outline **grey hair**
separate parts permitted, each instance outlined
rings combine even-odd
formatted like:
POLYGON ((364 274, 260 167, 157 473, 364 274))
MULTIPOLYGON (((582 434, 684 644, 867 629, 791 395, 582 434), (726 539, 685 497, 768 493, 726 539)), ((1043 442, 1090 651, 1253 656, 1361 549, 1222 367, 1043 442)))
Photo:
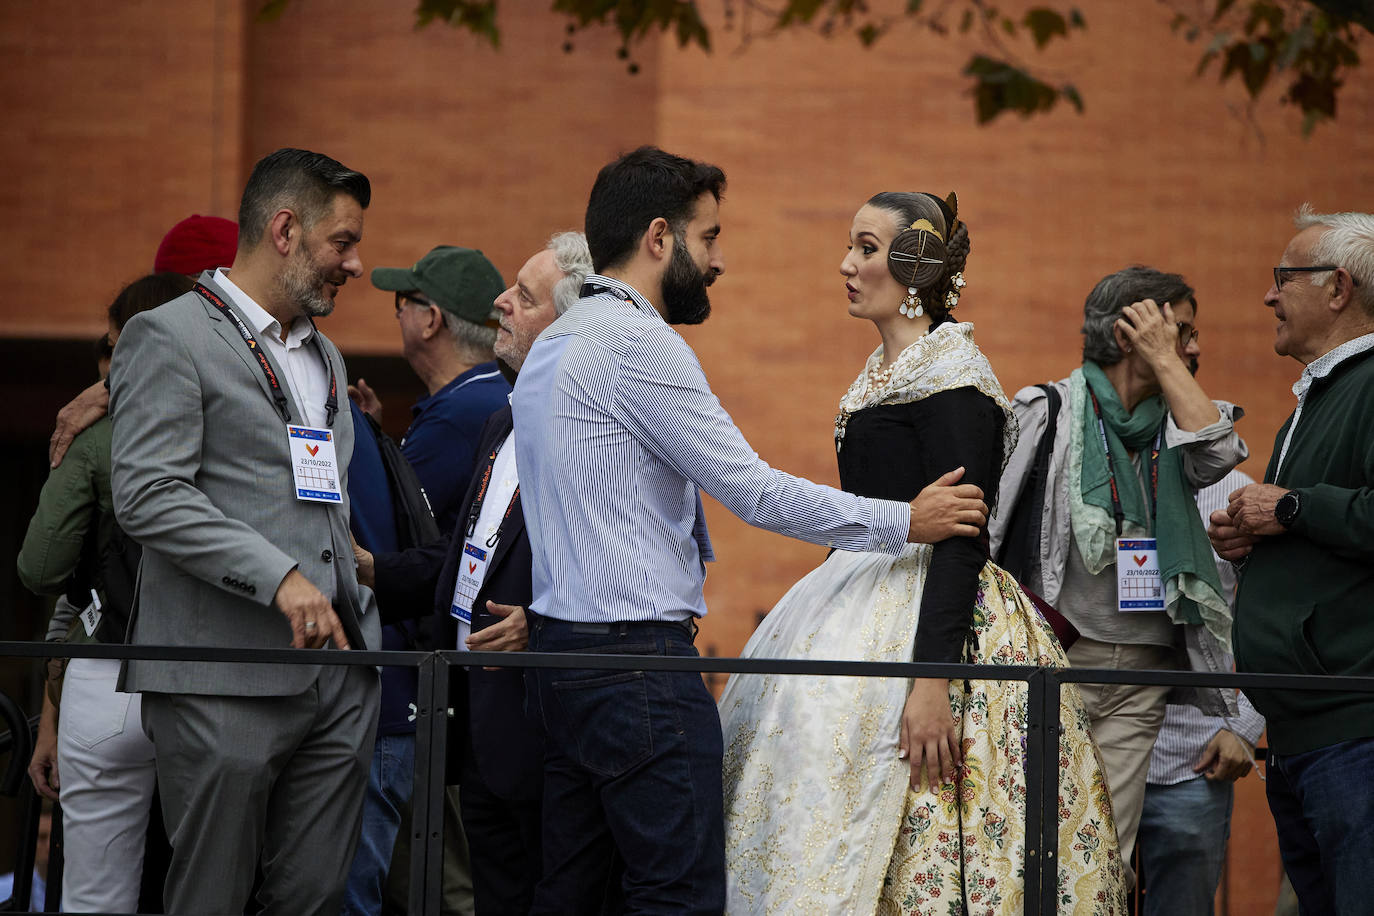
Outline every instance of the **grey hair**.
POLYGON ((552 296, 556 314, 563 315, 580 297, 580 292, 587 275, 592 272, 593 265, 586 238, 582 232, 565 231, 554 234, 549 240, 546 247, 554 253, 555 265, 564 274, 553 286, 552 296))
MULTIPOLYGON (((1302 203, 1293 218, 1299 232, 1316 225, 1328 229, 1313 244, 1310 252, 1314 264, 1331 264, 1345 268, 1358 283, 1354 291, 1354 299, 1368 315, 1374 315, 1374 214, 1347 212, 1327 214, 1316 213, 1308 203, 1302 203)), ((1323 286, 1331 280, 1332 271, 1311 274, 1311 283, 1323 286)))
POLYGON ((497 334, 497 329, 468 321, 444 309, 439 309, 456 350, 462 355, 481 363, 494 359, 493 347, 497 334))
POLYGON ((1133 266, 1107 276, 1100 280, 1087 297, 1084 307, 1084 323, 1081 330, 1084 336, 1083 362, 1091 361, 1103 366, 1113 365, 1123 358, 1114 336, 1114 326, 1128 305, 1151 298, 1161 307, 1166 303, 1177 304, 1187 300, 1196 311, 1197 302, 1193 288, 1181 276, 1142 266, 1133 266))

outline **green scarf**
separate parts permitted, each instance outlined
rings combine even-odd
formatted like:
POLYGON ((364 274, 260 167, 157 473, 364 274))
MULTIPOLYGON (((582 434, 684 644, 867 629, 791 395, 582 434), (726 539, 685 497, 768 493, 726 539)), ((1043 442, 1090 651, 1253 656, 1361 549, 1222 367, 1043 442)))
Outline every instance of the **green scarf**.
POLYGON ((1157 537, 1161 575, 1165 585, 1166 611, 1175 623, 1203 625, 1229 650, 1232 614, 1223 598, 1214 559, 1178 449, 1162 444, 1158 462, 1158 485, 1152 518, 1150 497, 1129 457, 1132 451, 1147 456, 1167 416, 1167 406, 1159 394, 1144 400, 1128 413, 1099 365, 1086 360, 1080 370, 1073 371, 1070 381, 1071 430, 1069 463, 1070 481, 1077 479, 1081 485, 1069 487, 1071 524, 1086 569, 1095 575, 1116 564, 1116 533, 1107 456, 1102 447, 1102 437, 1089 392, 1096 395, 1106 432, 1110 462, 1124 514, 1123 537, 1157 537))

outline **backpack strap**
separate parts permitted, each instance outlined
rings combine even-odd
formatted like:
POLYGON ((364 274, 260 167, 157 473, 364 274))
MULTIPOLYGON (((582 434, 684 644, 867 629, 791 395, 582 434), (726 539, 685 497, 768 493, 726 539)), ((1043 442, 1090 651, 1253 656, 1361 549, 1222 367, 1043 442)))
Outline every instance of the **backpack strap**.
POLYGON ((1006 535, 996 558, 996 563, 1019 581, 1024 583, 1027 572, 1034 568, 1040 554, 1040 536, 1050 464, 1053 454, 1057 428, 1057 418, 1061 405, 1061 395, 1052 383, 1036 385, 1045 393, 1047 400, 1047 423, 1037 447, 1028 478, 1019 499, 1013 508, 1006 535))

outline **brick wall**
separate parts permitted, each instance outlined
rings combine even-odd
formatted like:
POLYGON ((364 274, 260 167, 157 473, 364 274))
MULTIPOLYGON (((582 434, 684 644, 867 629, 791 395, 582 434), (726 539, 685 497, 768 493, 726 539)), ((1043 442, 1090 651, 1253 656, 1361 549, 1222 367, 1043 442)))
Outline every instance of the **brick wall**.
MULTIPOLYGON (((1374 90, 1369 79, 1350 78, 1342 94, 1340 122, 1302 140, 1296 114, 1272 100, 1248 107, 1239 88, 1192 76, 1199 50, 1170 33, 1168 9, 1146 0, 1082 3, 1091 29, 1044 60, 1083 91, 1088 111, 976 126, 959 68, 980 39, 933 36, 900 26, 867 52, 853 39, 798 32, 756 39, 741 53, 738 31, 717 30, 715 54, 679 50, 669 36, 635 49, 639 73, 630 75, 611 35, 589 31, 564 54, 564 20, 525 3, 501 6, 501 48, 440 25, 416 32, 408 8, 359 0, 295 0, 275 24, 252 21, 258 0, 69 2, 0 5, 1 86, 8 115, 0 123, 0 167, 9 180, 0 201, 0 337, 92 337, 104 329, 99 309, 120 285, 146 268, 162 231, 192 211, 233 217, 243 179, 255 158, 283 144, 322 149, 370 175, 375 190, 362 251, 367 266, 409 264, 438 242, 482 247, 508 278, 551 231, 578 225, 594 170, 618 151, 646 142, 722 164, 731 179, 723 216, 727 276, 714 288, 712 321, 686 331, 724 404, 765 459, 792 472, 835 483, 830 429, 836 402, 877 340, 871 326, 847 317, 838 269, 853 211, 877 190, 957 190, 973 244, 961 314, 973 323, 1007 390, 1066 374, 1078 361, 1081 300, 1101 275, 1137 261, 1184 273, 1198 287, 1204 387, 1244 405, 1252 475, 1261 474, 1299 367, 1272 354, 1272 319, 1260 300, 1290 232, 1289 213, 1303 199, 1322 209, 1374 209, 1374 90)), ((712 504, 707 508, 720 561, 711 569, 703 643, 719 654, 735 654, 763 611, 824 555, 819 549, 749 529, 712 504)), ((400 349, 388 298, 362 282, 346 287, 325 330, 353 354, 394 354, 400 349)), ((1258 911, 1274 880, 1272 843, 1233 893, 1234 912, 1258 911)), ((1262 812, 1246 839, 1273 834, 1262 812)))

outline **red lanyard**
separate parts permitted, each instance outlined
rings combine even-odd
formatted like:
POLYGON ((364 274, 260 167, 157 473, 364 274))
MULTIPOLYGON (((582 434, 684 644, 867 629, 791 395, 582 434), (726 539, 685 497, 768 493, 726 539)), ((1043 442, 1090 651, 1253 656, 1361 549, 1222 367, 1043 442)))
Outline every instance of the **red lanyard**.
MULTIPOLYGON (((1104 422, 1097 397, 1090 387, 1088 391, 1090 396, 1099 428, 1100 438, 1106 458, 1117 538, 1121 537, 1123 532, 1124 511, 1120 498, 1107 435, 1104 422)), ((1155 517, 1157 507, 1158 467, 1166 418, 1161 424, 1154 441, 1149 458, 1149 473, 1151 484, 1151 520, 1155 517)))
MULTIPOLYGON (((198 281, 193 290, 206 299, 233 323, 261 368, 268 383, 275 404, 284 421, 289 423, 291 419, 289 401, 274 369, 251 331, 240 318, 217 294, 198 281)), ((329 368, 330 375, 328 392, 325 403, 327 426, 332 427, 338 409, 337 386, 333 365, 324 350, 323 345, 316 341, 321 354, 329 368)))
MULTIPOLYGON (((486 496, 496 459, 501 448, 508 440, 503 440, 503 443, 497 445, 487 459, 482 478, 467 519, 466 537, 472 539, 486 496)), ((486 540, 486 547, 493 548, 499 540, 500 532, 509 518, 519 499, 519 485, 517 484, 498 529, 486 540)))

